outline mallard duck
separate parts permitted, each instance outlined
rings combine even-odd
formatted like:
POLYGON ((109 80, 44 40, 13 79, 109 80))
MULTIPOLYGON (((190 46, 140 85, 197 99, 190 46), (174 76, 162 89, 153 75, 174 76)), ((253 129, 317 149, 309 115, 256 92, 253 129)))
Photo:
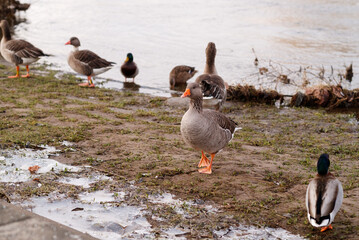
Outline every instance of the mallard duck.
POLYGON ((121 69, 121 73, 124 75, 125 79, 125 83, 127 80, 127 78, 132 78, 134 83, 135 76, 136 78, 137 74, 138 76, 139 70, 136 64, 133 60, 133 55, 132 53, 128 53, 125 62, 122 64, 121 69))
POLYGON ((318 173, 316 177, 309 183, 306 194, 306 204, 308 215, 308 219, 311 224, 315 227, 321 227, 321 232, 325 231, 328 229, 332 229, 331 223, 335 220, 334 219, 342 204, 343 198, 343 189, 341 184, 339 180, 335 178, 333 174, 328 171, 330 165, 329 156, 328 154, 322 154, 319 159, 317 163, 317 169, 318 173))
POLYGON ((213 105, 215 106, 216 110, 221 110, 222 106, 226 99, 227 95, 227 91, 226 89, 228 85, 218 74, 215 64, 216 48, 215 44, 213 42, 209 42, 206 51, 206 63, 204 73, 198 77, 195 81, 196 83, 200 84, 205 97, 207 97, 205 104, 210 106, 213 105))
POLYGON ((220 112, 208 109, 203 109, 202 103, 203 99, 202 90, 199 84, 195 83, 190 83, 181 97, 190 97, 190 103, 188 111, 183 116, 181 122, 181 133, 184 140, 187 143, 193 148, 202 152, 202 157, 197 167, 206 167, 198 170, 201 173, 212 174, 212 165, 215 155, 226 146, 233 137, 234 133, 240 128, 236 128, 237 124, 220 112), (211 160, 209 161, 204 152, 211 154, 211 160))
POLYGON ((29 65, 39 60, 43 56, 50 56, 43 53, 43 51, 37 48, 30 43, 24 40, 16 40, 12 39, 8 22, 5 20, 0 21, 0 25, 2 32, 2 37, 0 49, 2 55, 5 60, 16 65, 16 75, 12 76, 8 76, 8 78, 15 78, 19 77, 19 69, 20 71, 19 65, 23 65, 26 66, 27 74, 25 75, 21 75, 21 77, 30 77, 29 70, 29 65))
POLYGON ((181 85, 185 85, 188 80, 194 76, 197 72, 197 70, 195 70, 195 67, 192 67, 184 65, 180 65, 175 67, 170 71, 169 78, 170 85, 172 89, 176 86, 181 85))
POLYGON ((87 76, 88 82, 79 84, 79 86, 95 87, 91 77, 98 75, 107 71, 111 69, 115 63, 114 62, 110 62, 100 57, 92 51, 88 50, 78 50, 81 45, 79 39, 76 37, 71 37, 69 41, 64 44, 67 45, 71 45, 75 48, 70 53, 68 57, 68 63, 71 68, 76 72, 83 75, 87 76))

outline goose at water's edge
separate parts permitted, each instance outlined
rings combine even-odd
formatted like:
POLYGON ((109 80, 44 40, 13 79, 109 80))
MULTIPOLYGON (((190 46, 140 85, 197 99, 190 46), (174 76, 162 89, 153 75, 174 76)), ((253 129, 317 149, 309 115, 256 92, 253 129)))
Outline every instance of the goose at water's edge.
POLYGON ((12 76, 8 76, 8 78, 16 78, 20 76, 19 73, 20 70, 19 65, 23 65, 26 66, 27 74, 25 75, 21 75, 21 77, 30 77, 29 70, 29 65, 39 60, 43 56, 50 56, 43 53, 44 52, 30 43, 24 40, 16 40, 12 39, 8 22, 5 20, 0 21, 0 25, 2 32, 2 38, 0 46, 0 51, 4 59, 8 62, 12 63, 16 65, 16 75, 12 76))
POLYGON ((77 37, 73 37, 64 45, 71 45, 75 48, 70 53, 68 57, 68 63, 71 68, 76 72, 83 75, 87 76, 88 82, 79 84, 79 86, 95 87, 91 77, 98 75, 107 71, 111 69, 115 63, 114 62, 110 62, 100 57, 92 51, 88 50, 79 50, 80 45, 81 45, 79 40, 77 37))
POLYGON ((195 67, 191 67, 186 65, 178 65, 172 69, 169 75, 169 81, 171 89, 174 89, 175 86, 184 85, 185 85, 188 80, 194 76, 197 72, 197 70, 195 70, 195 67))
POLYGON ((213 105, 217 110, 221 110, 222 106, 226 100, 227 94, 227 89, 228 85, 218 74, 215 64, 215 59, 217 50, 215 45, 213 42, 209 42, 206 49, 206 63, 204 73, 198 77, 195 81, 197 83, 201 86, 204 97, 214 99, 214 101, 205 99, 205 104, 211 106, 213 105))

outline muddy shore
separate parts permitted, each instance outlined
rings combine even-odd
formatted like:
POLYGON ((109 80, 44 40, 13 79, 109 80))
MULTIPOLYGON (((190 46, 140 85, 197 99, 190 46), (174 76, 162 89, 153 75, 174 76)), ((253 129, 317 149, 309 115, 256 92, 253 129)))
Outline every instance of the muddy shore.
MULTIPOLYGON (((177 104, 166 98, 150 96, 129 91, 116 91, 101 88, 85 89, 78 87, 79 79, 71 75, 48 70, 39 64, 34 77, 27 79, 6 79, 7 74, 13 74, 14 69, 1 64, 0 69, 0 143, 2 149, 17 147, 34 147, 44 144, 54 146, 63 151, 55 160, 72 165, 90 165, 96 170, 113 178, 114 182, 93 185, 88 191, 119 187, 133 180, 138 189, 138 195, 128 199, 128 203, 143 198, 149 193, 169 192, 184 200, 196 200, 216 206, 221 212, 209 217, 199 213, 198 218, 180 219, 169 208, 152 213, 164 218, 166 222, 151 220, 153 226, 171 225, 186 226, 192 230, 187 238, 214 237, 213 230, 218 230, 237 223, 244 223, 257 226, 279 227, 310 239, 356 239, 359 233, 359 153, 358 122, 354 113, 329 113, 322 109, 296 108, 278 108, 264 104, 231 102, 225 105, 224 112, 242 127, 228 146, 215 157, 212 175, 199 174, 196 167, 201 155, 183 142, 180 132, 180 121, 187 108, 186 104, 177 104), (316 174, 316 161, 320 154, 325 152, 330 155, 332 172, 342 181, 344 192, 344 203, 335 220, 332 231, 321 233, 307 222, 304 198, 307 184, 316 174), (63 140, 74 143, 73 151, 62 145, 63 140)), ((44 176, 39 179, 43 187, 27 183, 16 187, 0 182, 0 191, 12 200, 27 199, 33 196, 46 196, 55 190, 75 197, 79 189, 69 189, 55 182, 53 178, 44 176)))

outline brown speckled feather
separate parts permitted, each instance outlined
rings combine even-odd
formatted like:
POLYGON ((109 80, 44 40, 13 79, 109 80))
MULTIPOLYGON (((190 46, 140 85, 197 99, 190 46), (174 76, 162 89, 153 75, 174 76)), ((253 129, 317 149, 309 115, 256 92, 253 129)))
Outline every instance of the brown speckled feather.
POLYGON ((223 114, 217 111, 210 110, 208 109, 204 109, 203 111, 203 115, 208 118, 212 118, 218 125, 224 129, 228 129, 233 134, 237 125, 238 124, 231 119, 227 117, 223 114))
POLYGON ((24 40, 11 40, 6 43, 6 48, 9 50, 14 52, 18 57, 23 58, 37 58, 41 56, 45 56, 45 55, 41 49, 37 48, 30 43, 24 40))
POLYGON ((221 99, 225 100, 227 95, 225 85, 223 80, 220 76, 211 74, 202 74, 194 81, 200 85, 202 89, 204 97, 212 97, 217 99, 221 99))
POLYGON ((96 69, 108 67, 115 63, 111 62, 110 62, 98 56, 98 55, 91 51, 87 50, 82 50, 74 52, 74 58, 80 61, 80 62, 88 64, 91 68, 96 69))
POLYGON ((182 84, 186 84, 187 81, 194 76, 195 72, 196 74, 197 72, 194 67, 192 67, 184 65, 180 65, 175 67, 171 70, 169 77, 171 87, 172 86, 180 85, 182 84))

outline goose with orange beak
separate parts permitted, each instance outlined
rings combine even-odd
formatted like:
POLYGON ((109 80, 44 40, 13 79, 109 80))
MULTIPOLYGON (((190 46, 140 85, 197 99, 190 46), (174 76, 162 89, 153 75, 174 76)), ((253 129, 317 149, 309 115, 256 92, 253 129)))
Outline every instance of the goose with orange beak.
POLYGON ((0 21, 0 27, 2 31, 2 35, 1 44, 0 48, 1 54, 6 61, 12 63, 16 65, 16 75, 12 76, 8 76, 8 78, 16 78, 20 77, 19 70, 20 72, 20 65, 26 66, 27 74, 20 76, 26 78, 30 77, 29 70, 29 65, 39 60, 43 56, 50 56, 43 53, 43 51, 30 43, 24 40, 12 39, 8 22, 5 20, 0 21))
POLYGON ((190 99, 189 109, 183 116, 181 122, 181 133, 185 142, 193 148, 202 152, 202 157, 197 167, 205 167, 198 170, 201 173, 212 174, 212 166, 215 155, 226 146, 233 137, 236 130, 241 129, 236 127, 237 124, 220 112, 208 109, 203 109, 203 100, 202 89, 198 83, 190 83, 181 97, 189 97, 190 99), (206 157, 205 153, 211 154, 211 161, 206 157))
POLYGON ((79 39, 76 37, 72 37, 69 41, 64 44, 67 45, 71 45, 75 48, 70 53, 68 57, 68 63, 71 68, 76 72, 83 75, 87 76, 88 82, 79 84, 79 86, 86 87, 95 87, 92 78, 93 77, 100 74, 105 72, 111 69, 115 63, 114 62, 110 62, 100 57, 92 51, 88 50, 79 50, 80 44, 81 46, 79 39))

